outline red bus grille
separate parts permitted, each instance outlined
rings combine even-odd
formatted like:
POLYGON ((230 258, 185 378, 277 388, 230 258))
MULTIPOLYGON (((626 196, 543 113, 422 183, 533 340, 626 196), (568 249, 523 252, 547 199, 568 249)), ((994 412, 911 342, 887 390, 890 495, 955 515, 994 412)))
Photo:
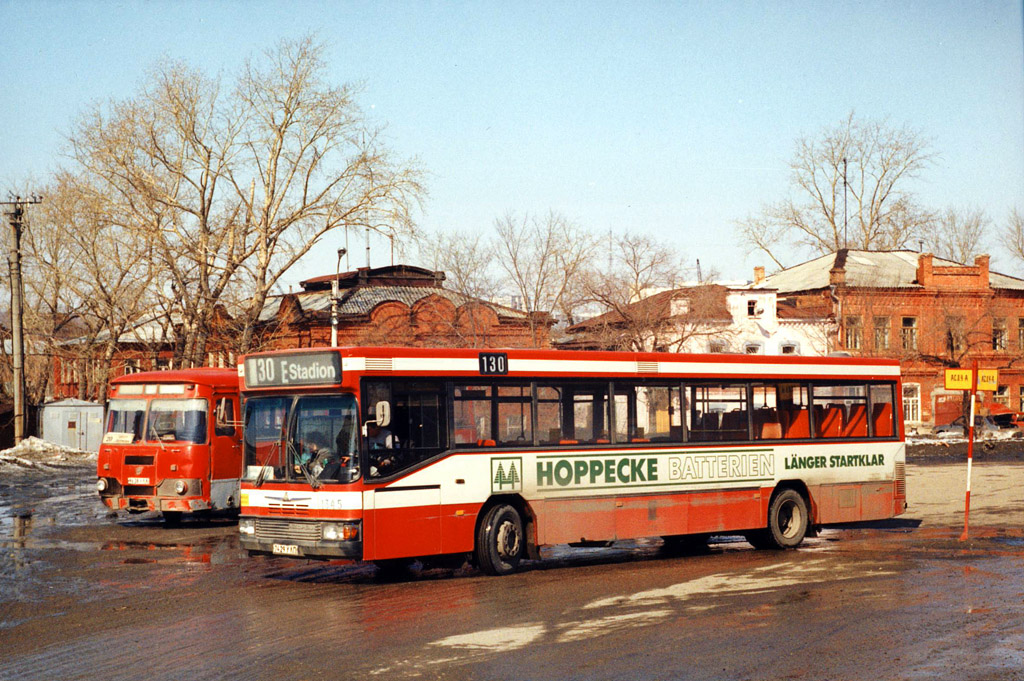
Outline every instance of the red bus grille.
POLYGON ((131 486, 125 486, 123 489, 124 496, 151 496, 155 495, 155 487, 151 486, 143 486, 133 485, 131 486))
POLYGON ((307 506, 301 506, 289 504, 281 504, 269 503, 268 507, 273 511, 275 515, 293 517, 308 517, 312 514, 307 506))
POLYGON ((134 466, 139 465, 144 466, 149 465, 153 465, 155 458, 154 456, 130 455, 126 455, 124 459, 125 466, 134 466))
POLYGON ((896 492, 897 496, 904 497, 906 496, 906 470, 905 463, 896 463, 895 469, 896 481, 896 492))
POLYGON ((255 535, 257 539, 264 540, 320 541, 322 537, 321 524, 317 522, 295 522, 291 521, 257 517, 255 521, 255 535))

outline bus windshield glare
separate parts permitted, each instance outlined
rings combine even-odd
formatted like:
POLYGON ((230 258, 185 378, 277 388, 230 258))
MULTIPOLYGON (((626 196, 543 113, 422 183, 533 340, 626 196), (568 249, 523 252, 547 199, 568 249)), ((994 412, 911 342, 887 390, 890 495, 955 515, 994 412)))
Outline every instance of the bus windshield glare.
POLYGON ((104 433, 121 433, 132 434, 134 442, 142 439, 143 424, 146 408, 146 402, 142 399, 113 399, 108 402, 107 419, 104 433))
POLYGON ((207 438, 207 400, 200 398, 190 399, 153 399, 150 405, 146 439, 150 441, 205 443, 207 438))
POLYGON ((246 401, 244 433, 245 439, 245 479, 262 481, 269 480, 349 482, 359 477, 358 435, 358 415, 355 398, 348 394, 332 396, 275 397, 250 398, 246 401))

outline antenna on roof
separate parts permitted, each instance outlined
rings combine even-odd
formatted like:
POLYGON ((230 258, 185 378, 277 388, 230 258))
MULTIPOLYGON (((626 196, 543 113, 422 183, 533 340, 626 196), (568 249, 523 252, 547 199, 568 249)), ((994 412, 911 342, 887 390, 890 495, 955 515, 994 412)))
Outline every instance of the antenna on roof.
POLYGON ((701 265, 699 259, 700 258, 696 259, 697 277, 698 283, 702 283, 701 265))

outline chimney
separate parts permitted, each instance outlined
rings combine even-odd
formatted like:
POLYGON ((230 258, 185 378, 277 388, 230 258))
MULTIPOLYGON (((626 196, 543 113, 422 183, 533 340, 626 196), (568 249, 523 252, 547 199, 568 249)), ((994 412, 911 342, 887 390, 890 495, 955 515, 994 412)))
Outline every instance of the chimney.
POLYGON ((837 251, 835 255, 833 266, 829 272, 829 282, 830 286, 844 286, 846 277, 845 266, 848 256, 849 249, 844 248, 837 251))
POLYGON ((979 255, 975 257, 975 265, 979 271, 979 288, 989 288, 990 284, 990 279, 989 275, 990 271, 990 255, 979 255))
POLYGON ((753 282, 755 285, 763 283, 765 279, 765 270, 764 266, 754 266, 754 280, 753 282))
POLYGON ((917 271, 917 283, 922 287, 927 288, 931 286, 933 282, 933 254, 929 253, 919 255, 917 271))

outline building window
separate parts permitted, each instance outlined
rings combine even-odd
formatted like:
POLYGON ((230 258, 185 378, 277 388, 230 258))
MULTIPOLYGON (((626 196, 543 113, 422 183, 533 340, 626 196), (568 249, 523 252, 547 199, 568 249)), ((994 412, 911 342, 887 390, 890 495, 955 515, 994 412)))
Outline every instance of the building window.
POLYGON ((947 349, 953 353, 960 353, 965 349, 966 345, 964 318, 959 316, 951 316, 946 318, 947 334, 947 349))
POLYGON ((798 354, 798 345, 795 343, 783 343, 780 347, 781 354, 786 355, 793 355, 798 354))
POLYGON ((998 386, 997 389, 992 396, 993 401, 1008 407, 1010 406, 1010 399, 1009 386, 998 386))
POLYGON ((757 300, 747 300, 747 313, 748 317, 754 317, 758 316, 757 304, 757 300))
POLYGON ((1018 321, 1018 349, 1024 351, 1024 318, 1020 318, 1018 321))
POLYGON ((890 340, 889 339, 889 317, 879 317, 875 316, 873 320, 874 334, 874 346, 876 350, 885 350, 889 349, 890 340))
POLYGON ((709 353, 724 353, 727 351, 727 347, 725 341, 717 340, 710 340, 709 343, 709 353))
POLYGON ((992 349, 996 351, 1002 351, 1007 349, 1007 333, 1006 320, 1002 318, 997 318, 993 320, 992 339, 992 349))
POLYGON ((861 349, 862 341, 862 333, 861 318, 858 316, 849 316, 845 318, 844 330, 845 340, 845 349, 856 350, 861 349))
POLYGON ((903 350, 916 350, 918 346, 918 338, 917 317, 902 317, 901 340, 903 350))
POLYGON ((1019 406, 1019 410, 1024 412, 1024 385, 1019 386, 1019 399, 1020 397, 1019 406))
POLYGON ((127 375, 140 372, 141 370, 141 363, 139 359, 129 359, 125 360, 124 369, 124 374, 127 375))
POLYGON ((749 342, 744 344, 744 350, 745 354, 761 354, 761 344, 756 342, 749 342))
POLYGON ((903 404, 904 420, 907 422, 921 422, 920 403, 920 384, 903 384, 903 404))

